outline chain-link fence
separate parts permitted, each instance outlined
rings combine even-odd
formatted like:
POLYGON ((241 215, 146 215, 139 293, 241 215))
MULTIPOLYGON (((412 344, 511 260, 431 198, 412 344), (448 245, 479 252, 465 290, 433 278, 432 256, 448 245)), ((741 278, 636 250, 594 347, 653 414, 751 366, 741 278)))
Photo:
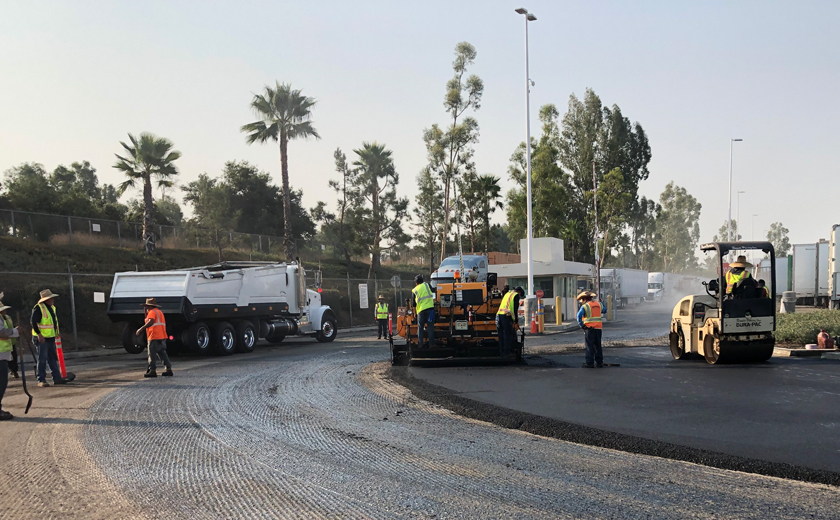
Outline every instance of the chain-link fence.
MULTIPOLYGON (((14 272, 0 272, 0 292, 5 293, 3 303, 12 307, 9 312, 17 325, 17 312, 27 329, 32 310, 39 298, 39 292, 47 288, 60 296, 56 300, 56 308, 62 339, 66 349, 71 350, 105 347, 119 347, 124 324, 111 322, 106 313, 107 303, 110 297, 114 274, 14 272)), ((322 304, 329 305, 336 314, 339 330, 354 327, 376 325, 374 307, 380 294, 384 297, 390 311, 396 314, 396 308, 405 304, 405 299, 411 297, 410 286, 396 277, 392 280, 345 278, 322 279, 322 304)), ((308 284, 314 284, 314 271, 307 271, 308 284)))

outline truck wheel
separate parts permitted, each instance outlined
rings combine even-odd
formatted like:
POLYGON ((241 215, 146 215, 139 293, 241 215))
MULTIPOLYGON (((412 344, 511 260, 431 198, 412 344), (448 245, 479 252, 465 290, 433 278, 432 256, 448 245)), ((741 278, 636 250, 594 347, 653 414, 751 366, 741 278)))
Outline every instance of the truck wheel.
POLYGON ((207 324, 203 322, 196 322, 189 327, 184 333, 182 338, 185 345, 198 354, 203 355, 207 355, 210 350, 210 341, 211 337, 210 330, 207 324))
POLYGON ((334 316, 331 314, 325 314, 322 318, 321 328, 316 334, 316 339, 320 342, 331 342, 335 339, 337 332, 336 322, 334 316))
POLYGON ((218 355, 225 356, 233 354, 237 348, 237 334, 232 325, 228 322, 220 322, 216 324, 213 336, 213 340, 214 353, 218 355))
POLYGON ((244 353, 249 353, 253 351, 257 340, 257 333, 252 322, 248 321, 240 321, 236 327, 237 341, 238 345, 237 350, 244 353))
POLYGON ((139 327, 138 325, 130 323, 126 323, 123 331, 122 338, 124 349, 130 354, 138 354, 146 350, 146 338, 145 333, 139 337, 134 333, 139 327))

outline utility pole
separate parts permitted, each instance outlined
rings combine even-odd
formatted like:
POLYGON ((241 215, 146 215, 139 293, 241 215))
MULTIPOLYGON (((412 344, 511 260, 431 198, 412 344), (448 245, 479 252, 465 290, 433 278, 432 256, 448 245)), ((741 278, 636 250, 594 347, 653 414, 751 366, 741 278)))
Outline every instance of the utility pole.
POLYGON ((734 138, 730 140, 730 158, 729 181, 728 197, 729 201, 728 206, 727 233, 727 241, 732 241, 731 215, 732 189, 732 181, 733 147, 734 142, 739 142, 744 140, 740 138, 734 138))
POLYGON ((598 222, 597 199, 597 190, 596 165, 594 158, 592 162, 593 174, 593 197, 594 205, 595 227, 595 286, 597 298, 600 302, 601 297, 600 290, 600 277, 601 263, 599 251, 599 231, 598 222))

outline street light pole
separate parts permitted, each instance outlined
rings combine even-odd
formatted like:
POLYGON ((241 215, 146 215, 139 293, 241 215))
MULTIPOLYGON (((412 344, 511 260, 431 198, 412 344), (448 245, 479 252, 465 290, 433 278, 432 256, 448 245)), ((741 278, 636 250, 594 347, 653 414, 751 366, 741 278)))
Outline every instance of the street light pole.
POLYGON ((595 160, 592 161, 593 175, 593 195, 594 207, 595 229, 595 291, 597 296, 597 300, 600 301, 601 297, 600 288, 600 274, 601 266, 599 250, 599 230, 598 223, 597 200, 597 191, 596 168, 595 160))
MULTIPOLYGON (((740 226, 741 223, 740 218, 740 194, 745 193, 747 192, 743 191, 738 191, 737 194, 737 199, 736 220, 736 226, 740 226)), ((738 232, 736 228, 736 242, 737 240, 738 232)))
POLYGON ((528 279, 527 296, 530 300, 535 294, 533 270, 532 249, 533 230, 532 225, 532 198, 531 165, 530 124, 530 91, 531 83, 529 70, 528 21, 536 21, 536 16, 530 13, 524 8, 519 8, 514 11, 524 16, 525 20, 525 55, 526 77, 526 158, 527 170, 526 174, 527 208, 527 260, 528 258, 527 271, 528 279))
POLYGON ((731 138, 730 141, 730 159, 729 180, 728 200, 729 198, 728 208, 727 233, 727 241, 731 241, 731 205, 732 183, 733 145, 734 142, 738 141, 739 142, 744 140, 740 138, 731 138))

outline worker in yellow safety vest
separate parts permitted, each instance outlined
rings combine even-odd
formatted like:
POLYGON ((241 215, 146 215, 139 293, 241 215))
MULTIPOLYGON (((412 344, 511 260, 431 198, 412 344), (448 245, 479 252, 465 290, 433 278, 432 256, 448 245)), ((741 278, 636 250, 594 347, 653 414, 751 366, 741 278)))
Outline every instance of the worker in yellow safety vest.
POLYGON ((384 296, 380 294, 378 297, 378 301, 375 307, 375 316, 378 326, 378 339, 382 339, 384 337, 387 341, 388 337, 388 319, 389 309, 384 296))
POLYGON ((145 331, 147 338, 148 362, 148 370, 143 376, 149 378, 157 377, 156 368, 156 357, 160 358, 166 369, 161 376, 173 376, 172 367, 166 350, 168 334, 167 336, 165 317, 155 298, 147 298, 143 305, 146 320, 144 325, 135 332, 138 336, 145 331))
POLYGON ((500 354, 504 357, 510 355, 516 341, 514 325, 518 319, 518 314, 519 302, 525 293, 523 287, 518 287, 505 293, 501 301, 495 320, 500 348, 500 354))
POLYGON ((594 300, 595 294, 588 291, 583 291, 577 296, 577 300, 581 302, 581 306, 577 314, 578 325, 584 330, 585 336, 585 362, 582 367, 586 368, 603 367, 602 334, 602 306, 598 301, 594 300))
POLYGON ((754 266, 751 263, 747 262, 745 254, 737 257, 737 261, 730 264, 730 269, 726 274, 726 294, 731 295, 738 286, 744 284, 747 280, 751 279, 751 273, 746 269, 754 266))
MULTIPOLYGON (((7 306, 0 302, 0 316, 2 316, 2 320, 0 320, 0 421, 9 420, 14 419, 11 413, 2 410, 2 399, 7 387, 9 370, 11 361, 15 359, 14 350, 15 343, 18 336, 18 329, 14 327, 10 316, 5 312, 12 307, 7 306)), ((15 368, 14 372, 18 371, 15 368)))
POLYGON ((758 283, 759 297, 766 298, 771 298, 771 290, 766 285, 765 280, 761 279, 756 283, 758 283))
POLYGON ((37 339, 39 356, 37 372, 38 387, 50 387, 46 380, 46 367, 49 365, 54 385, 68 383, 61 376, 56 347, 56 338, 60 336, 59 327, 55 306, 55 298, 59 296, 53 293, 48 288, 40 292, 40 299, 33 309, 31 321, 33 339, 37 339))
POLYGON ((416 287, 412 289, 413 301, 417 315, 418 333, 418 348, 426 348, 430 345, 435 345, 434 332, 434 322, 435 318, 434 311, 434 294, 429 284, 425 283, 422 275, 417 275, 415 278, 416 287), (424 345, 424 333, 428 325, 428 331, 429 341, 428 345, 424 345))

